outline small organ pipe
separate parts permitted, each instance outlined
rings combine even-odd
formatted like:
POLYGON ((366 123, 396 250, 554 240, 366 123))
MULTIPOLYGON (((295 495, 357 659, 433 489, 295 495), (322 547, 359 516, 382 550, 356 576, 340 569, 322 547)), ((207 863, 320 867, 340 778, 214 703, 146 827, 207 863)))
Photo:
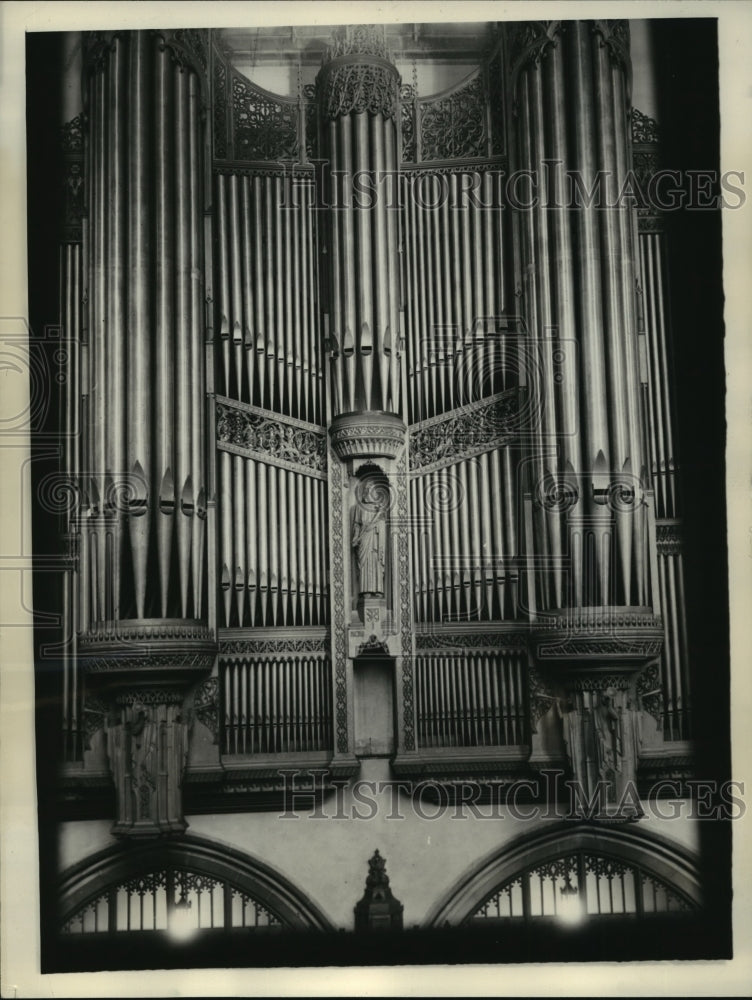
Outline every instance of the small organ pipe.
MULTIPOLYGON (((224 592, 225 626, 230 625, 232 603, 233 597, 232 589, 234 569, 232 530, 232 519, 227 511, 222 519, 222 588, 224 592)), ((229 453, 222 451, 220 455, 220 482, 225 496, 232 496, 232 458, 229 453)))
POLYGON ((249 602, 250 624, 252 628, 256 623, 256 615, 258 576, 257 514, 257 508, 256 499, 257 495, 256 468, 256 462, 252 459, 247 459, 245 463, 247 504, 245 509, 246 523, 247 559, 248 574, 247 579, 247 586, 249 594, 249 602))
POLYGON ((241 179, 231 174, 227 179, 229 190, 228 204, 230 275, 231 298, 230 303, 230 336, 232 344, 232 383, 236 398, 243 399, 243 371, 245 367, 245 347, 244 342, 241 274, 241 263, 243 255, 241 250, 239 198, 238 189, 241 179))
POLYGON ((219 271, 220 279, 218 285, 219 299, 218 303, 220 336, 222 348, 222 355, 224 382, 224 391, 229 394, 231 389, 230 376, 230 311, 231 311, 229 278, 230 268, 228 246, 229 238, 227 228, 227 202, 226 179, 221 173, 217 178, 217 212, 219 271))
POLYGON ((287 625, 288 610, 290 594, 289 554, 290 532, 290 523, 288 519, 287 486, 287 471, 279 468, 277 475, 277 494, 279 506, 279 534, 280 556, 279 583, 279 599, 280 613, 279 623, 283 626, 287 625))
POLYGON ((490 453, 490 479, 493 539, 493 549, 496 577, 496 589, 500 616, 503 620, 506 616, 505 601, 505 580, 509 565, 508 539, 505 539, 503 521, 505 508, 514 507, 514 494, 504 493, 500 451, 496 449, 490 453))
POLYGON ((290 565, 290 584, 292 615, 292 624, 300 624, 299 618, 301 603, 299 599, 300 593, 300 580, 298 566, 298 535, 302 527, 297 515, 300 510, 297 501, 295 486, 295 474, 287 469, 286 473, 287 493, 287 505, 289 520, 289 529, 290 545, 289 549, 290 565))
POLYGON ((291 218, 288 233, 291 243, 291 264, 288 288, 291 295, 290 309, 291 339, 294 369, 295 387, 295 413, 299 416, 305 416, 306 410, 305 402, 307 391, 307 385, 303 377, 303 324, 305 317, 306 304, 302 289, 302 266, 304 249, 301 245, 300 227, 302 223, 299 210, 288 209, 288 214, 291 218))
POLYGON ((264 405, 266 365, 265 348, 265 332, 267 328, 266 295, 266 284, 264 278, 264 264, 268 250, 264 240, 263 191, 264 178, 257 175, 252 178, 252 222, 253 244, 256 249, 253 259, 255 264, 254 275, 254 307, 253 348, 255 352, 255 369, 256 381, 251 390, 250 400, 260 406, 264 405))
POLYGON ((482 561, 485 592, 485 606, 486 614, 481 617, 493 617, 493 588, 495 572, 495 553, 493 537, 493 526, 489 500, 490 494, 489 455, 486 453, 479 456, 478 460, 480 504, 480 525, 482 537, 481 557, 482 561))
POLYGON ((268 521, 264 528, 268 533, 269 545, 269 597, 273 625, 277 623, 279 588, 279 536, 278 513, 278 488, 277 483, 278 471, 276 467, 270 464, 267 468, 267 486, 268 492, 267 511, 268 521))
POLYGON ((251 181, 249 177, 244 176, 239 179, 241 186, 241 209, 242 223, 241 227, 242 253, 241 267, 242 271, 243 327, 243 339, 245 359, 247 392, 246 400, 250 403, 254 403, 255 359, 255 321, 254 268, 253 260, 258 254, 258 248, 254 247, 252 226, 253 212, 251 181))
POLYGON ((267 624, 267 616, 269 577, 269 544, 267 522, 267 466, 262 462, 257 462, 257 531, 259 558, 258 584, 260 593, 260 619, 259 623, 262 627, 267 624))
POLYGON ((232 582, 238 613, 238 624, 243 627, 243 613, 247 566, 246 562, 245 513, 253 499, 245 496, 245 472, 243 459, 238 455, 232 455, 233 470, 233 526, 234 558, 232 564, 232 582))
MULTIPOLYGON (((149 233, 150 219, 148 194, 150 179, 148 167, 150 160, 148 90, 149 77, 146 36, 139 31, 129 42, 129 145, 128 168, 129 197, 128 230, 128 376, 129 404, 127 465, 132 475, 132 492, 139 503, 131 508, 130 529, 137 617, 144 618, 147 592, 147 567, 151 513, 150 503, 154 490, 151 475, 152 462, 150 421, 142 418, 152 410, 151 392, 150 349, 151 326, 149 233)), ((102 217, 105 209, 103 200, 100 206, 102 217)))
POLYGON ((313 522, 312 497, 312 481, 310 476, 301 476, 304 485, 305 501, 305 523, 307 527, 305 534, 307 598, 307 624, 313 624, 314 589, 313 548, 311 526, 313 522))
POLYGON ((284 351, 286 379, 285 384, 288 414, 299 414, 299 400, 295 384, 295 348, 293 338, 296 321, 292 306, 292 232, 295 222, 291 207, 291 179, 286 173, 282 180, 284 190, 283 195, 285 208, 281 209, 284 221, 283 234, 283 243, 284 261, 282 273, 285 277, 284 286, 284 306, 283 315, 284 351))
POLYGON ((447 620, 451 621, 454 617, 451 563, 453 553, 449 533, 449 515, 447 498, 452 494, 446 467, 438 470, 438 488, 437 495, 440 499, 438 514, 440 525, 441 550, 440 561, 441 570, 440 583, 443 599, 445 603, 447 620))

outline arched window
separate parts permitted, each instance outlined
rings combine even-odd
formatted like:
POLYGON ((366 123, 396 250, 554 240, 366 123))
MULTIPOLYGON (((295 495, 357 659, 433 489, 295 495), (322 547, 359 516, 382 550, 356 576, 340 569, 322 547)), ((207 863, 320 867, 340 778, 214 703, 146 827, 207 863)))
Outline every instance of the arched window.
POLYGON ((131 932, 165 932, 177 938, 220 929, 271 932, 284 930, 331 929, 329 921, 306 896, 277 872, 243 852, 189 834, 174 843, 152 842, 109 849, 68 870, 61 881, 59 925, 63 938, 131 932))
POLYGON ((179 936, 206 929, 223 928, 249 928, 269 930, 282 928, 283 922, 278 916, 240 888, 218 878, 171 865, 158 870, 139 874, 109 887, 99 895, 78 908, 62 925, 62 933, 93 933, 135 931, 168 931, 179 936))
POLYGON ((605 827, 565 822, 545 826, 533 833, 519 837, 472 868, 453 885, 428 917, 428 926, 489 924, 495 922, 520 923, 553 921, 574 923, 589 920, 690 914, 701 906, 700 883, 693 854, 667 839, 632 826, 605 827))
POLYGON ((692 910, 696 906, 690 898, 640 867, 606 855, 581 850, 577 852, 551 858, 517 874, 488 896, 480 906, 466 919, 467 923, 491 920, 553 918, 566 922, 574 922, 591 917, 634 915, 638 917, 661 913, 692 910))

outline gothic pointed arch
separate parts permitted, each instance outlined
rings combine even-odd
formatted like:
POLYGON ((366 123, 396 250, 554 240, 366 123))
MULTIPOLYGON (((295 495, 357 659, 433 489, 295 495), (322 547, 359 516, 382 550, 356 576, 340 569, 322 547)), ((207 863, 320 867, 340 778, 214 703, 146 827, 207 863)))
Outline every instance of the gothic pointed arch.
MULTIPOLYGON (((155 915, 158 909, 158 892, 179 894, 187 885, 191 891, 207 892, 205 908, 214 909, 221 926, 249 927, 248 912, 254 927, 261 925, 280 929, 329 931, 333 925, 311 899, 271 866, 238 849, 193 835, 186 835, 173 842, 154 840, 108 848, 67 869, 61 878, 59 898, 59 923, 62 928, 74 931, 135 929, 117 914, 118 894, 137 895, 146 895, 155 915)), ((156 915, 149 923, 138 925, 137 930, 161 929, 156 915)), ((208 919, 199 926, 217 926, 213 920, 208 919)))
POLYGON ((657 912, 664 906, 669 910, 694 910, 702 904, 697 859, 691 852, 664 837, 630 826, 606 827, 583 823, 574 824, 564 821, 532 833, 525 833, 470 868, 456 881, 429 913, 425 926, 459 925, 484 916, 489 905, 505 894, 506 909, 497 906, 498 916, 548 916, 544 905, 536 908, 522 898, 529 890, 524 886, 531 874, 545 873, 551 882, 550 892, 553 897, 557 882, 568 885, 570 872, 576 885, 578 877, 584 890, 587 878, 622 878, 621 901, 618 909, 603 909, 599 904, 598 889, 587 900, 587 916, 657 912), (519 888, 519 906, 516 912, 512 896, 512 887, 519 888), (656 892, 662 902, 658 904, 647 894, 656 892), (629 881, 627 894, 623 891, 625 873, 629 881))

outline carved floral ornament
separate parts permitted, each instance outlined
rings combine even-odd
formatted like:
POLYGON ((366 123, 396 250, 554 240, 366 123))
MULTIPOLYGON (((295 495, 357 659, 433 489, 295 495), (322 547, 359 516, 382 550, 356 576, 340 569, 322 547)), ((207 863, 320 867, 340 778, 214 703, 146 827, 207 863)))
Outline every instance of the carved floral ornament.
POLYGON ((275 458, 301 467, 306 471, 324 472, 326 465, 326 442, 322 432, 263 415, 218 403, 216 433, 218 443, 233 445, 266 458, 275 458))
POLYGON ((643 113, 636 108, 632 108, 630 114, 632 134, 632 142, 638 144, 653 144, 660 142, 660 133, 658 124, 656 120, 643 113))
POLYGON ((440 100, 418 102, 422 160, 480 157, 488 155, 487 101, 482 77, 479 72, 470 81, 440 100))
POLYGON ((479 404, 474 404, 450 414, 425 421, 412 429, 409 442, 411 471, 424 470, 458 460, 488 449, 511 436, 518 426, 519 402, 517 391, 512 390, 479 404))
POLYGON ((382 114, 385 119, 396 119, 400 96, 400 77, 395 67, 389 63, 376 57, 362 56, 355 63, 349 60, 343 63, 338 60, 327 64, 320 73, 317 83, 322 114, 326 119, 333 120, 345 115, 367 112, 372 115, 382 114))

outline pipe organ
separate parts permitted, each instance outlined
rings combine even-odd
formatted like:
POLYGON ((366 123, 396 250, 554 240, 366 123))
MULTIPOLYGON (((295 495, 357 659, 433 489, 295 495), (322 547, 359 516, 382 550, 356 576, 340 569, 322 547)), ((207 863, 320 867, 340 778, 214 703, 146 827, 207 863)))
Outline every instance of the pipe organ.
POLYGON ((65 581, 64 611, 72 641, 64 655, 62 717, 66 761, 109 770, 118 792, 117 832, 128 837, 184 828, 179 791, 197 772, 219 797, 234 775, 258 773, 258 788, 275 788, 271 762, 326 763, 333 777, 357 774, 354 667, 375 660, 390 673, 396 723, 394 772, 408 775, 482 764, 529 773, 530 761, 565 760, 577 779, 591 781, 581 764, 598 717, 653 720, 650 740, 627 742, 600 776, 635 775, 642 758, 689 737, 689 689, 665 265, 665 234, 622 204, 602 210, 582 195, 602 177, 617 192, 643 149, 629 131, 629 45, 626 21, 550 22, 495 27, 478 68, 437 96, 421 96, 405 82, 382 28, 358 25, 337 30, 318 67, 292 70, 294 94, 277 95, 248 77, 217 31, 94 33, 85 52, 84 218, 81 238, 63 243, 61 321, 72 343, 65 403, 70 439, 64 459, 81 501, 65 528, 77 544, 65 581), (565 212, 525 187, 553 164, 563 171, 550 182, 581 201, 565 212), (170 790, 152 797, 159 766, 170 790))

